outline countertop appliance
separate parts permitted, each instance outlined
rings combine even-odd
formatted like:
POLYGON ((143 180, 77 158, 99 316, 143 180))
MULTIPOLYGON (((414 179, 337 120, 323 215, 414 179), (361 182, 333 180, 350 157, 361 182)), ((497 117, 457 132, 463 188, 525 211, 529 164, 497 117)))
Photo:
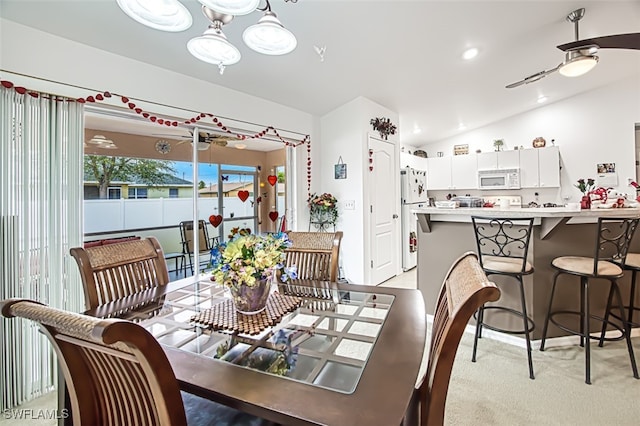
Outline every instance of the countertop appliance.
POLYGON ((411 213, 411 209, 419 207, 424 207, 429 205, 429 201, 426 189, 426 171, 409 168, 405 168, 401 170, 401 216, 402 238, 402 267, 405 272, 417 265, 417 217, 415 213, 411 213))
POLYGON ((500 169, 478 170, 478 189, 499 189, 503 190, 508 189, 520 189, 520 171, 517 167, 512 169, 500 169))
POLYGON ((450 200, 458 202, 459 207, 475 207, 473 208, 483 207, 484 203, 483 198, 470 196, 463 196, 459 197, 454 197, 450 200))

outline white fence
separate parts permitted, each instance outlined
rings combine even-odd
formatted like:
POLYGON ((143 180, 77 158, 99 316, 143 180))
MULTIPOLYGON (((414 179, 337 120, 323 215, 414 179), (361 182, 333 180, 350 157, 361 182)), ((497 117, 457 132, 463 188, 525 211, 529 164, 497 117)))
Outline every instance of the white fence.
MULTIPOLYGON (((174 226, 174 229, 158 229, 138 232, 134 234, 144 237, 152 235, 159 239, 165 253, 181 251, 180 240, 178 225, 181 221, 193 219, 193 200, 189 198, 162 198, 158 199, 84 200, 84 234, 103 233, 111 238, 131 233, 122 230, 153 228, 160 228, 174 226)), ((251 217, 255 215, 254 208, 248 198, 244 203, 237 197, 224 197, 224 214, 220 213, 218 207, 218 198, 198 198, 199 212, 198 217, 207 223, 210 237, 218 236, 222 228, 227 235, 232 227, 248 227, 255 231, 252 219, 233 219, 251 217), (210 225, 208 220, 209 216, 220 214, 225 218, 222 227, 216 228, 210 225)), ((279 204, 283 205, 279 209, 280 215, 284 214, 284 197, 278 197, 279 204)), ((100 236, 93 238, 87 236, 87 240, 102 238, 100 236)), ((270 221, 269 217, 262 220, 270 221)))

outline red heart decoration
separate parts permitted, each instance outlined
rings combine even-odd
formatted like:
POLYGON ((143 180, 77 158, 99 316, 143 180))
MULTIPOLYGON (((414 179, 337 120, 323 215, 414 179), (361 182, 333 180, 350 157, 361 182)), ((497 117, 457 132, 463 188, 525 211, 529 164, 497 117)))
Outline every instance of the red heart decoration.
POLYGON ((237 195, 240 200, 244 202, 248 199, 249 195, 249 192, 245 190, 241 190, 240 192, 239 190, 237 195))
POLYGON ((222 222, 222 216, 221 216, 218 214, 211 214, 213 215, 209 216, 209 223, 211 223, 216 229, 222 222))
POLYGON ((105 99, 104 98, 102 94, 97 94, 96 97, 96 99, 101 101, 105 99))
POLYGON ((76 101, 79 103, 85 103, 85 99, 83 98, 78 98, 76 101))
POLYGON ((88 96, 86 99, 87 102, 95 102, 95 98, 92 96, 88 96))
POLYGON ((16 88, 15 86, 15 91, 19 93, 20 94, 25 94, 27 90, 25 87, 17 86, 16 88))
POLYGON ((149 113, 145 112, 142 114, 144 118, 148 118, 150 115, 149 113))
POLYGON ((128 104, 129 109, 133 109, 137 106, 134 103, 130 102, 128 104))
POLYGON ((149 119, 153 122, 156 122, 157 118, 155 116, 151 116, 149 119))
POLYGON ((104 92, 104 96, 107 98, 110 98, 112 96, 110 92, 106 91, 108 92, 104 92))
POLYGON ((272 222, 274 222, 278 219, 279 215, 277 211, 273 211, 269 213, 269 218, 270 218, 272 222))
POLYGON ((214 227, 218 227, 221 223, 223 219, 224 218, 220 215, 212 215, 209 217, 209 221, 214 227))
POLYGON ((139 108, 135 108, 134 110, 137 114, 141 114, 142 110, 142 109, 138 107, 139 108))
POLYGON ((277 183, 277 176, 273 175, 269 175, 267 179, 269 183, 273 186, 277 183))
POLYGON ((158 124, 162 124, 164 123, 164 119, 158 119, 157 122, 158 124))
POLYGON ((127 103, 129 102, 129 98, 123 96, 122 95, 121 100, 123 103, 127 103))
POLYGON ((13 87, 13 83, 9 81, 3 80, 0 83, 1 83, 3 87, 7 88, 11 88, 13 87))

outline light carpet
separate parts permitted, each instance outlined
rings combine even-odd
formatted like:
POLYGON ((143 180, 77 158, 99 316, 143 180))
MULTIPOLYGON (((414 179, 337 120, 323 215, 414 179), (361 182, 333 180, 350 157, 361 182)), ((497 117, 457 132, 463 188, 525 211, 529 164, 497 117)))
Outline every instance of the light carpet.
MULTIPOLYGON (((592 341, 591 350, 591 386, 585 383, 585 369, 584 350, 579 345, 547 348, 544 352, 533 349, 535 380, 529 379, 525 349, 486 338, 479 340, 476 364, 471 362, 473 334, 464 333, 453 368, 446 409, 445 425, 640 425, 640 380, 633 377, 625 341, 606 342, 602 348, 592 341)), ((640 357, 640 338, 632 339, 636 358, 640 357)))

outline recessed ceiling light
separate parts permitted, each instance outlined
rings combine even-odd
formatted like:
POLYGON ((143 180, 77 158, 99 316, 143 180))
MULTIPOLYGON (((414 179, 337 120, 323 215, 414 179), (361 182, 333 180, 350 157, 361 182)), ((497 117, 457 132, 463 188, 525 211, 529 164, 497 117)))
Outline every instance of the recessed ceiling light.
POLYGON ((233 146, 237 149, 238 149, 242 150, 246 148, 246 145, 241 143, 237 143, 233 146))
POLYGON ((463 59, 468 60, 475 58, 478 55, 479 51, 477 48, 470 48, 465 51, 464 50, 463 56, 462 54, 463 59))
POLYGON ((549 99, 546 96, 542 95, 540 95, 537 100, 538 103, 543 103, 547 101, 549 99))

